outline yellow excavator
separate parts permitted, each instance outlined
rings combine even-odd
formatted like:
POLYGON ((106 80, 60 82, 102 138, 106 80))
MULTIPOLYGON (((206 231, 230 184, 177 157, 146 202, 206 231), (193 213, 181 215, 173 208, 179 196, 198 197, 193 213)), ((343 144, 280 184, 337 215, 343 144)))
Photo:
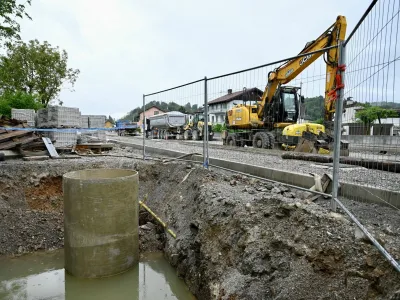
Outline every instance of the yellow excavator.
POLYGON ((334 24, 315 40, 308 42, 299 55, 283 64, 268 74, 268 83, 262 96, 254 104, 245 102, 234 106, 231 110, 227 111, 226 118, 227 130, 222 135, 224 145, 239 146, 252 146, 256 148, 273 148, 276 143, 291 146, 297 146, 305 132, 312 135, 312 139, 316 139, 320 136, 326 140, 333 140, 325 136, 325 126, 313 123, 297 124, 300 107, 304 102, 304 97, 299 95, 300 88, 286 85, 320 57, 325 54, 324 59, 326 63, 325 107, 324 120, 331 125, 335 111, 335 99, 331 99, 336 90, 338 84, 337 75, 341 67, 338 63, 338 44, 345 39, 347 22, 345 16, 338 16, 334 24), (327 51, 317 51, 330 47, 327 51), (300 56, 308 53, 308 55, 300 56))

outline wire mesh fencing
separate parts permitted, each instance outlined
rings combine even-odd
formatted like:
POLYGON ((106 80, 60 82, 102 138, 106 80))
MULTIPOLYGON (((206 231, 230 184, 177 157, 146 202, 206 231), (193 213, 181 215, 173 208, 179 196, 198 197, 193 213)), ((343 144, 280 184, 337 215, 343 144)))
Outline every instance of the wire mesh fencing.
POLYGON ((297 62, 309 54, 304 53, 298 57, 293 57, 246 70, 209 78, 207 81, 208 91, 209 120, 213 125, 215 140, 209 143, 209 153, 210 157, 248 165, 277 170, 270 173, 270 179, 282 182, 291 185, 304 188, 304 182, 293 173, 308 174, 316 170, 302 161, 282 160, 282 154, 295 148, 301 135, 301 129, 294 133, 287 136, 282 134, 284 127, 290 124, 305 124, 315 120, 322 123, 325 97, 326 67, 324 60, 325 51, 323 49, 316 60, 298 76, 276 89, 285 112, 275 117, 281 127, 265 127, 264 109, 270 104, 263 102, 262 97, 267 87, 269 76, 290 62, 297 62))
POLYGON ((144 117, 142 112, 140 124, 144 131, 143 138, 143 156, 145 158, 151 155, 146 152, 146 146, 150 147, 176 151, 184 153, 190 152, 202 155, 206 158, 206 144, 209 138, 205 135, 208 131, 207 121, 205 119, 204 105, 205 99, 205 79, 201 79, 196 81, 166 90, 149 94, 143 96, 143 105, 144 117), (180 143, 175 142, 180 141, 180 143))
POLYGON ((340 157, 338 169, 341 186, 340 200, 349 211, 362 223, 367 223, 366 227, 372 236, 379 237, 383 229, 385 237, 381 239, 385 245, 385 249, 380 244, 375 244, 381 252, 392 264, 400 272, 399 264, 388 254, 400 255, 389 235, 396 229, 392 226, 400 221, 399 213, 400 205, 400 127, 399 68, 400 50, 398 42, 399 36, 399 24, 400 2, 396 0, 381 0, 372 2, 354 30, 349 35, 345 43, 346 65, 341 134, 341 142, 348 143, 349 155, 340 157), (375 210, 373 227, 370 221, 370 210, 375 210))
POLYGON ((396 0, 374 0, 356 26, 344 41, 337 36, 345 23, 340 19, 321 36, 329 43, 336 37, 336 45, 320 43, 317 51, 305 52, 310 43, 296 56, 240 71, 203 79, 188 84, 143 96, 144 119, 143 156, 149 156, 144 146, 188 153, 202 154, 204 166, 209 167, 209 158, 243 166, 244 171, 252 166, 267 169, 266 177, 302 190, 312 188, 314 194, 328 196, 330 182, 333 201, 321 201, 321 205, 336 210, 336 205, 349 216, 399 272, 400 267, 389 253, 400 255, 388 239, 385 248, 373 237, 377 234, 371 224, 371 211, 375 206, 377 228, 384 229, 388 236, 398 230, 390 226, 399 222, 400 194, 400 124, 399 73, 398 64, 400 48, 398 47, 400 2, 396 0), (294 151, 315 154, 315 158, 305 157, 302 161, 289 156, 294 151), (273 87, 275 75, 279 77, 279 84, 273 87))

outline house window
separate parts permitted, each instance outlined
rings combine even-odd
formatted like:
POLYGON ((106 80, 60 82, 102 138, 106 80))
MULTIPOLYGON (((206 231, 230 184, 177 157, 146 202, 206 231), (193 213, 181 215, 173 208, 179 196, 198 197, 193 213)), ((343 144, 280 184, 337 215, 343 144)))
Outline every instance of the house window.
POLYGON ((154 115, 158 115, 159 113, 159 111, 154 111, 154 115))

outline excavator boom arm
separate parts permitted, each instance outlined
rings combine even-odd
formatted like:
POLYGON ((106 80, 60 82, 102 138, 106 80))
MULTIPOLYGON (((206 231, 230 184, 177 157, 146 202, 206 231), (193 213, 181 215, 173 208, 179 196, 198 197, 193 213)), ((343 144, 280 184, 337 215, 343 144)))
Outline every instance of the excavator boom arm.
MULTIPOLYGON (((325 51, 317 51, 332 46, 337 46, 339 41, 345 40, 346 20, 344 16, 338 16, 336 22, 331 26, 319 37, 315 40, 307 44, 305 48, 298 55, 310 53, 310 54, 294 58, 285 63, 273 71, 269 74, 268 83, 262 96, 260 104, 257 111, 259 117, 263 118, 264 108, 266 103, 270 103, 279 86, 282 84, 287 84, 307 68, 311 64, 324 54, 325 51)), ((325 91, 325 118, 329 117, 329 113, 334 113, 334 103, 328 99, 328 94, 335 86, 335 78, 337 70, 338 52, 337 47, 333 47, 326 51, 327 76, 325 91)))

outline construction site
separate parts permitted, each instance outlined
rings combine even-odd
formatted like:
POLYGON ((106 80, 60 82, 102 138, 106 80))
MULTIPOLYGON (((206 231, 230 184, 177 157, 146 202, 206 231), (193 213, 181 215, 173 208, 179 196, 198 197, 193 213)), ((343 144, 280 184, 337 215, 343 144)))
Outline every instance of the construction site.
POLYGON ((0 299, 214 299, 219 300, 304 299, 400 299, 400 147, 398 103, 397 45, 400 6, 397 1, 373 0, 350 29, 345 16, 333 16, 332 22, 293 56, 256 67, 198 80, 144 95, 140 108, 133 117, 118 121, 116 127, 107 127, 106 115, 82 115, 79 108, 52 105, 39 109, 12 109, 10 118, 0 115, 0 299), (308 120, 312 100, 319 105, 320 120, 308 120), (166 110, 164 104, 175 109, 166 110))

